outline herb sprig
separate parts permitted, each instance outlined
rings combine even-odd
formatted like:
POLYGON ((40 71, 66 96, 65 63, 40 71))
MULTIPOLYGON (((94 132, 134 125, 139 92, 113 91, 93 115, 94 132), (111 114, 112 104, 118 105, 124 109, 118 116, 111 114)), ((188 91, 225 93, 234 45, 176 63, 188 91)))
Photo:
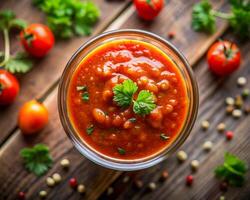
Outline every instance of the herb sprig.
POLYGON ((51 156, 50 155, 49 149, 46 145, 42 144, 38 144, 31 148, 23 148, 20 153, 21 157, 24 159, 24 163, 27 170, 34 173, 35 175, 40 176, 46 173, 52 165, 52 163, 53 161, 51 156))
POLYGON ((54 1, 48 0, 33 0, 33 4, 43 11, 46 15, 47 19, 47 23, 56 36, 60 38, 69 38, 75 35, 89 35, 91 32, 91 28, 97 21, 100 15, 100 11, 93 2, 87 1, 82 2, 79 0, 52 0, 54 1))
POLYGON ((216 168, 214 172, 216 176, 217 177, 226 181, 231 185, 233 186, 237 186, 238 187, 243 185, 245 180, 245 177, 244 177, 247 171, 247 166, 245 162, 241 160, 236 156, 227 152, 226 154, 225 152, 224 163, 216 168))
POLYGON ((248 0, 230 0, 231 9, 231 13, 224 13, 213 9, 212 6, 208 0, 203 0, 195 5, 194 4, 192 15, 192 28, 196 31, 202 31, 210 33, 214 33, 216 29, 216 24, 215 26, 216 18, 217 17, 226 20, 228 20, 230 25, 236 34, 237 34, 243 38, 249 38, 250 36, 250 1, 248 0))
POLYGON ((128 107, 129 106, 133 103, 133 110, 136 114, 141 115, 146 115, 150 113, 156 106, 154 102, 154 97, 152 93, 146 90, 142 90, 140 91, 136 100, 132 99, 134 95, 138 89, 136 83, 129 79, 126 79, 122 84, 118 84, 113 88, 114 96, 113 100, 120 106, 124 108, 128 107))

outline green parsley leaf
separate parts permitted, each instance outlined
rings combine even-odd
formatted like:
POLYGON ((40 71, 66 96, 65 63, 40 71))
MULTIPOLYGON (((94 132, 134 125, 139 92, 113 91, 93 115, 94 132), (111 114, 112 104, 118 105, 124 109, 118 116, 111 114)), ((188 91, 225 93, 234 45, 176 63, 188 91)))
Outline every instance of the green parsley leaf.
POLYGON ((16 53, 18 54, 14 57, 11 57, 5 65, 4 68, 12 73, 25 73, 29 71, 32 67, 33 65, 32 61, 31 61, 26 53, 16 53))
POLYGON ((247 171, 247 167, 246 163, 241 160, 236 156, 232 154, 228 153, 225 153, 225 156, 223 165, 219 165, 215 170, 214 172, 216 176, 217 177, 228 182, 230 185, 239 187, 243 185, 245 181, 245 177, 244 177, 247 171))
POLYGON ((201 2, 194 5, 192 13, 192 28, 196 31, 204 31, 210 33, 214 33, 215 31, 216 26, 215 25, 215 17, 212 13, 212 7, 208 0, 202 0, 201 2))
POLYGON ((5 29, 18 28, 22 29, 26 27, 27 25, 27 24, 24 20, 18 19, 16 19, 15 13, 10 10, 5 10, 0 12, 0 28, 1 30, 5 29))
POLYGON ((89 93, 88 92, 84 92, 82 95, 82 100, 86 102, 89 101, 89 93))
POLYGON ((117 149, 120 155, 124 155, 126 153, 125 149, 118 147, 117 149))
POLYGON ((99 9, 97 7, 93 2, 87 1, 83 2, 79 0, 53 0, 55 1, 47 0, 33 0, 33 4, 43 11, 47 17, 47 23, 56 36, 62 38, 69 38, 75 35, 88 35, 92 32, 91 28, 97 21, 100 15, 99 9))
POLYGON ((136 121, 136 118, 130 118, 129 121, 133 123, 137 122, 136 121))
POLYGON ((128 79, 121 84, 118 84, 113 88, 114 96, 113 100, 120 106, 124 108, 130 106, 132 102, 134 93, 136 92, 138 88, 136 84, 132 80, 128 79))
POLYGON ((23 148, 20 153, 20 154, 24 161, 25 166, 28 171, 32 172, 38 176, 40 176, 46 173, 52 165, 52 157, 50 156, 49 149, 46 145, 42 144, 38 144, 31 148, 23 148))
POLYGON ((83 85, 84 86, 77 86, 76 89, 78 91, 86 91, 87 90, 87 86, 83 85))
POLYGON ((135 102, 134 100, 133 111, 137 114, 142 115, 146 115, 150 113, 156 106, 156 104, 154 102, 154 97, 152 93, 148 91, 144 90, 141 90, 139 93, 137 98, 135 102))
POLYGON ((171 137, 164 135, 166 134, 162 133, 161 132, 160 137, 162 140, 167 140, 171 137))
POLYGON ((92 135, 92 134, 94 130, 94 125, 92 123, 90 126, 86 128, 86 132, 88 135, 92 135))

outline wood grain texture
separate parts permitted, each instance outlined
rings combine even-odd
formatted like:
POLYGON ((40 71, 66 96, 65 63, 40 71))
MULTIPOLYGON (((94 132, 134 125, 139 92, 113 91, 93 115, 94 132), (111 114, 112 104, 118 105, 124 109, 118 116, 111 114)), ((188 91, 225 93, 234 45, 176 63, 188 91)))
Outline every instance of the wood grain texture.
MULTIPOLYGON (((141 199, 145 200, 150 199, 166 199, 173 200, 178 199, 187 200, 191 199, 198 200, 208 199, 213 200, 219 199, 220 195, 224 195, 229 200, 245 200, 250 198, 250 174, 248 170, 246 179, 249 181, 241 188, 230 188, 228 192, 224 194, 220 192, 219 187, 220 182, 214 177, 213 171, 216 166, 223 163, 224 153, 227 151, 238 156, 246 162, 250 167, 250 156, 249 152, 250 146, 249 142, 250 138, 249 132, 250 130, 250 115, 246 115, 237 120, 225 114, 225 107, 224 99, 228 96, 234 96, 241 93, 241 89, 236 86, 237 77, 244 76, 248 78, 248 83, 246 88, 250 88, 250 59, 249 55, 250 51, 250 41, 239 44, 243 57, 243 61, 240 69, 229 77, 223 79, 214 76, 208 69, 205 58, 195 66, 195 74, 198 81, 200 97, 200 105, 198 118, 195 126, 190 136, 181 148, 187 153, 189 157, 187 161, 182 164, 177 163, 176 155, 172 155, 169 159, 156 166, 146 170, 139 171, 135 173, 126 173, 113 183, 114 191, 113 195, 109 196, 105 195, 101 196, 101 200, 110 199, 129 199, 134 200, 141 199), (194 179, 194 185, 190 188, 185 185, 185 177, 192 173, 190 167, 190 162, 194 159, 200 160, 200 167, 197 173, 193 173, 194 179), (227 126, 227 130, 234 130, 234 139, 231 141, 227 141, 223 133, 218 133, 215 128, 220 122, 224 122, 227 126), (205 152, 202 148, 202 144, 208 140, 215 143, 211 152, 205 152), (206 132, 202 131, 200 125, 202 120, 209 120, 211 124, 210 128, 206 132), (168 180, 163 183, 159 182, 162 170, 167 170, 170 174, 168 180), (141 189, 136 189, 133 182, 137 179, 141 179, 145 186, 141 189), (153 192, 149 192, 147 188, 149 182, 155 182, 158 188, 153 192), (133 178, 127 185, 122 182, 124 176, 132 176, 133 178)), ((224 37, 237 42, 237 39, 229 35, 224 37)), ((245 102, 250 105, 249 97, 245 102)))
MULTIPOLYGON (((63 41, 56 41, 56 45, 46 57, 36 62, 34 68, 28 73, 19 77, 21 87, 20 94, 16 101, 11 105, 5 108, 1 107, 0 110, 0 128, 1 132, 0 137, 0 144, 2 144, 8 136, 16 127, 16 119, 19 108, 24 102, 34 98, 39 98, 43 96, 59 78, 67 62, 72 55, 84 42, 91 37, 75 37, 75 38, 63 41)), ((94 28, 92 35, 93 36, 103 31, 111 22, 128 4, 128 0, 117 1, 103 0, 94 0, 100 9, 101 13, 101 18, 94 28), (108 11, 112 10, 112 12, 108 11)), ((43 14, 31 4, 31 0, 22 0, 18 1, 12 0, 1 0, 0 5, 0 9, 11 9, 21 18, 27 20, 27 22, 32 23, 45 22, 43 14)), ((22 48, 16 36, 13 36, 11 46, 12 53, 14 53, 22 48)), ((1 42, 0 48, 2 49, 3 43, 1 42)))

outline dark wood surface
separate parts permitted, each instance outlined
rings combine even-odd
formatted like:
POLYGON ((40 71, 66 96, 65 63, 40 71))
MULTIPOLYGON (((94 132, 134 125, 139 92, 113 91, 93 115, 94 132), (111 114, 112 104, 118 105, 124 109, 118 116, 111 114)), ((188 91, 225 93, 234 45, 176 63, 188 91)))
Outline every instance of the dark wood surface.
MULTIPOLYGON (((107 28, 107 30, 121 28, 137 28, 151 31, 165 37, 170 30, 176 32, 176 36, 172 41, 185 55, 194 68, 199 86, 200 96, 200 104, 199 115, 193 131, 182 147, 189 154, 189 159, 183 164, 178 164, 175 155, 158 165, 149 169, 131 173, 123 173, 103 168, 92 163, 79 154, 72 145, 61 127, 58 115, 56 98, 57 92, 57 83, 61 73, 67 61, 74 51, 89 38, 83 37, 63 42, 59 41, 50 55, 37 64, 31 72, 21 77, 22 90, 17 102, 10 107, 0 110, 0 140, 2 144, 0 152, 0 199, 15 199, 18 191, 22 190, 27 192, 27 199, 38 199, 38 192, 43 189, 49 192, 48 199, 82 199, 83 197, 70 189, 67 185, 67 180, 73 176, 86 185, 87 191, 84 197, 86 199, 191 199, 218 199, 221 194, 218 188, 219 183, 213 176, 213 168, 223 161, 223 155, 225 151, 230 151, 250 163, 250 155, 249 116, 243 117, 237 121, 224 115, 224 98, 229 95, 235 95, 241 92, 236 86, 236 78, 242 74, 250 79, 250 60, 249 56, 250 48, 250 42, 239 43, 243 56, 243 61, 241 69, 226 79, 219 79, 212 75, 207 68, 204 54, 209 46, 219 37, 228 38, 237 42, 237 39, 228 33, 224 34, 228 24, 219 21, 217 32, 212 36, 193 32, 190 27, 190 16, 193 3, 198 1, 167 1, 167 5, 156 20, 152 23, 146 23, 138 19, 133 7, 129 6, 129 1, 111 1, 96 1, 102 11, 102 18, 96 26, 93 35, 98 34, 107 28), (23 137, 16 125, 16 114, 21 104, 30 98, 42 98, 50 113, 50 123, 39 135, 29 138, 23 137), (20 149, 26 146, 31 146, 41 142, 50 146, 54 162, 53 168, 42 178, 38 178, 24 170, 19 154, 20 149), (202 163, 198 172, 194 174, 195 181, 191 189, 185 186, 185 176, 191 173, 189 164, 192 159, 197 159, 202 163), (218 134, 215 129, 216 125, 222 121, 226 123, 229 129, 235 131, 235 138, 228 143, 222 134, 218 134), (46 186, 45 178, 55 172, 60 172, 63 177, 63 182, 51 190, 46 186), (211 152, 207 153, 202 150, 201 146, 206 139, 214 142, 214 146, 211 152), (63 171, 59 163, 62 158, 69 158, 72 164, 69 171, 63 171), (206 132, 201 131, 199 122, 208 118, 211 122, 211 128, 206 132), (169 179, 163 183, 158 182, 161 171, 166 169, 170 172, 169 179), (134 189, 133 180, 138 178, 144 182, 144 187, 140 189, 134 189), (158 188, 153 192, 147 192, 147 184, 152 181, 157 183, 158 188), (106 196, 106 191, 109 186, 114 187, 114 194, 106 196), (124 183, 123 178, 128 175, 132 177, 129 182, 124 183)), ((11 8, 17 11, 25 6, 26 12, 18 12, 18 15, 30 21, 43 21, 43 17, 40 12, 31 7, 30 1, 22 1, 18 3, 14 1, 1 1, 0 8, 11 8)), ((228 199, 247 199, 250 195, 250 184, 248 180, 246 187, 235 189, 231 188, 225 195, 228 199)), ((229 8, 226 1, 212 1, 216 7, 224 10, 229 8)), ((14 42, 13 52, 18 48, 18 43, 14 42)), ((247 87, 250 88, 250 80, 247 87)))

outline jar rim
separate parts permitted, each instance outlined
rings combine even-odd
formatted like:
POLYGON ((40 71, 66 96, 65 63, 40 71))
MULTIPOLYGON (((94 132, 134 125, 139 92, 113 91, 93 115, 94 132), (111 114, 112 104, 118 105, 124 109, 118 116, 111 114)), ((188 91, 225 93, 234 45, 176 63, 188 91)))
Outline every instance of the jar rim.
POLYGON ((130 171, 142 169, 147 168, 156 164, 162 161, 168 157, 172 153, 177 150, 186 139, 189 135, 197 117, 199 101, 198 88, 196 80, 192 70, 187 60, 183 54, 172 44, 168 41, 161 37, 153 33, 147 31, 134 29, 122 29, 105 32, 92 38, 80 46, 76 52, 72 56, 68 62, 63 72, 59 83, 58 92, 58 107, 60 119, 64 129, 67 135, 78 150, 81 154, 90 160, 99 165, 112 169, 124 171, 130 171), (118 35, 118 36, 122 34, 134 34, 138 36, 151 38, 155 40, 168 47, 180 60, 183 64, 187 73, 190 83, 191 91, 192 89, 191 95, 192 101, 189 105, 189 111, 191 107, 191 112, 188 111, 185 121, 186 121, 184 125, 178 135, 174 140, 168 147, 164 148, 163 152, 157 153, 156 157, 149 158, 148 160, 138 159, 127 162, 124 160, 116 159, 108 157, 97 151, 94 151, 81 142, 81 139, 72 126, 69 119, 67 111, 67 103, 65 99, 65 79, 68 75, 70 68, 72 68, 72 64, 77 57, 83 50, 88 48, 94 43, 107 37, 118 35))

